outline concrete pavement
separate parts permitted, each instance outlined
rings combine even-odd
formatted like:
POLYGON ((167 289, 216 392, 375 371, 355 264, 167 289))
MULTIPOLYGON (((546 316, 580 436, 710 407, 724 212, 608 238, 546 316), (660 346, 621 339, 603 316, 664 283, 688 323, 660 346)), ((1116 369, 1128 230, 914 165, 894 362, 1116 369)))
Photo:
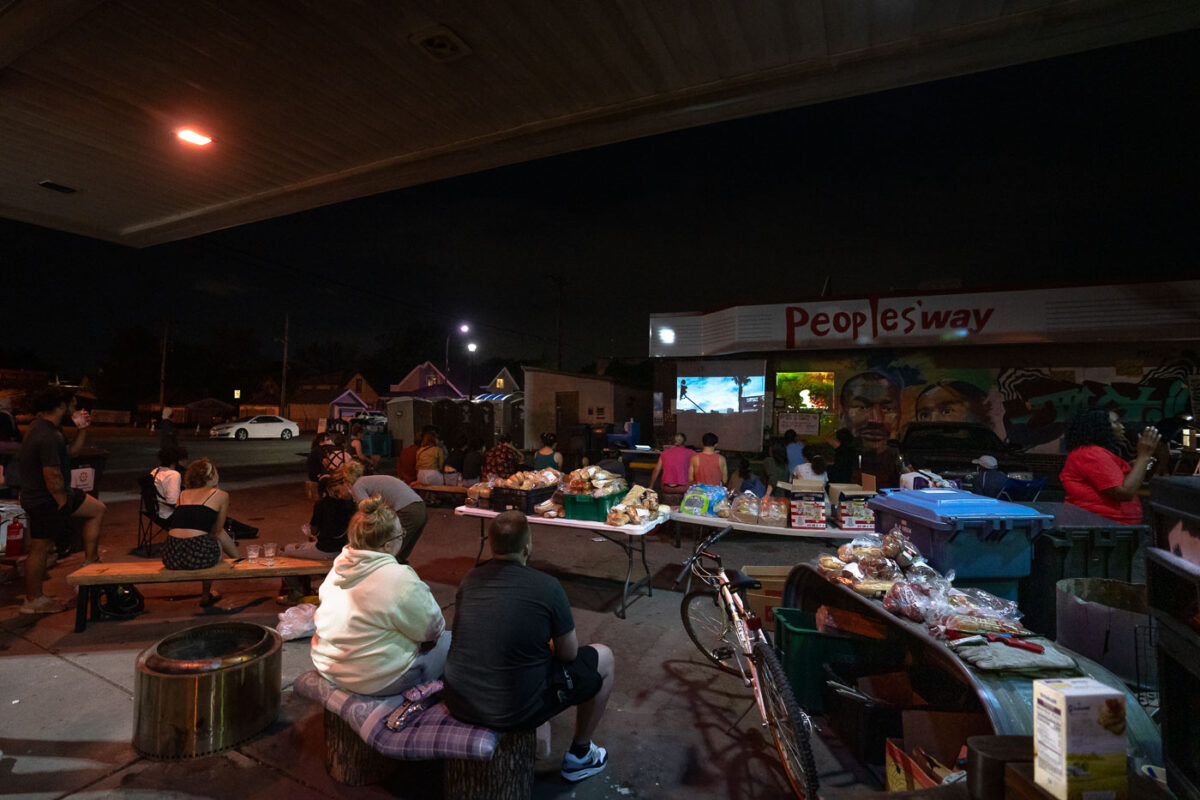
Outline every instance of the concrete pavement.
MULTIPOLYGON (((218 756, 162 763, 139 757, 132 749, 134 660, 139 651, 179 628, 230 617, 275 626, 278 612, 275 581, 236 581, 217 586, 225 596, 215 611, 198 608, 199 584, 143 585, 148 611, 134 620, 90 623, 83 634, 73 633, 74 611, 41 618, 17 614, 23 588, 17 578, 0 585, 0 795, 34 798, 163 797, 177 798, 336 797, 388 797, 403 793, 403 786, 350 788, 333 783, 325 773, 321 710, 290 691, 291 680, 311 667, 306 640, 284 643, 282 711, 279 720, 253 741, 218 756)), ((656 576, 654 596, 638 598, 623 621, 612 614, 624 574, 624 554, 614 545, 582 532, 534 527, 534 566, 557 575, 568 592, 582 642, 607 642, 616 655, 616 686, 596 739, 611 752, 608 770, 576 786, 558 778, 558 762, 570 736, 570 714, 553 722, 553 757, 539 762, 535 798, 776 798, 789 794, 769 735, 761 728, 748 690, 738 681, 707 665, 688 640, 679 622, 679 593, 666 589, 685 554, 667 535, 651 536, 646 553, 656 576)), ((429 524, 413 555, 413 565, 430 585, 451 621, 456 584, 473 565, 479 541, 478 520, 454 517, 450 509, 431 509, 429 524)), ((309 511, 301 478, 293 482, 231 489, 233 515, 261 528, 259 541, 298 542, 309 511)), ((728 564, 791 564, 810 559, 824 547, 790 538, 738 534, 720 545, 728 564)), ((111 561, 135 560, 136 501, 110 499, 102 537, 102 558, 111 561)), ((819 741, 815 746, 823 784, 857 785, 856 775, 841 766, 848 761, 819 741)), ((75 553, 52 571, 48 592, 69 595, 64 578, 82 559, 75 553)))

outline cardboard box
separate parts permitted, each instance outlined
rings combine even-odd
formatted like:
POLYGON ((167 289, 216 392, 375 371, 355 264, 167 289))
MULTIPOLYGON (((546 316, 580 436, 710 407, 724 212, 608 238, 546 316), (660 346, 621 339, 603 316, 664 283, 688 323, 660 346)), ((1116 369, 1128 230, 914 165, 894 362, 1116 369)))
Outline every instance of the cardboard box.
POLYGON ((790 483, 782 482, 777 485, 788 494, 790 504, 791 528, 823 530, 827 527, 827 500, 823 482, 798 480, 790 483))
POLYGON ((919 710, 905 710, 902 715, 905 751, 911 754, 921 749, 943 764, 953 767, 969 737, 977 735, 992 735, 994 730, 986 714, 919 710))
POLYGON ((792 566, 760 566, 748 565, 742 567, 741 572, 763 583, 761 590, 747 590, 745 597, 748 606, 763 623, 763 627, 774 634, 775 628, 774 609, 782 605, 783 593, 787 577, 791 570, 792 566))
POLYGON ((905 751, 901 739, 888 738, 885 747, 885 763, 886 787, 888 792, 909 791, 939 786, 939 782, 923 770, 905 751))
POLYGON ((867 502, 876 495, 876 491, 870 491, 857 484, 829 484, 829 495, 833 518, 838 527, 845 530, 875 530, 874 511, 867 507, 867 502))
POLYGON ((1033 681, 1034 771, 1035 783, 1059 800, 1124 800, 1128 795, 1125 694, 1089 677, 1062 680, 1037 680, 1033 681))

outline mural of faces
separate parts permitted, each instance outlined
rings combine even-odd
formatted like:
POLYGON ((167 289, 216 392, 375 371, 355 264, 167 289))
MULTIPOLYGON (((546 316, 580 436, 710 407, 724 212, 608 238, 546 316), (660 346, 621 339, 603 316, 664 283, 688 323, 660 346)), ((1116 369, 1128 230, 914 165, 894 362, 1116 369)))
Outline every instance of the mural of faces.
POLYGON ((967 382, 958 380, 949 380, 932 383, 925 387, 916 398, 915 409, 915 420, 922 422, 961 422, 989 424, 989 406, 986 395, 981 389, 967 382))
POLYGON ((898 436, 900 416, 900 388, 890 379, 881 373, 865 372, 850 378, 842 387, 841 396, 843 424, 862 444, 864 450, 879 453, 886 449, 888 440, 898 436))

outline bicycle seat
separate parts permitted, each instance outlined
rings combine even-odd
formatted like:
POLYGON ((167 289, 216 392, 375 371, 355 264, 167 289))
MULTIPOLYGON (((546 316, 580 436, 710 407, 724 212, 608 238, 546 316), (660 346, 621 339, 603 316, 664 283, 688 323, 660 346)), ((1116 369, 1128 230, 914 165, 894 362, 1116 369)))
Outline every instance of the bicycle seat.
POLYGON ((757 590, 763 588, 760 580, 750 577, 736 569, 727 569, 726 574, 730 582, 730 586, 732 590, 737 591, 745 589, 757 590))

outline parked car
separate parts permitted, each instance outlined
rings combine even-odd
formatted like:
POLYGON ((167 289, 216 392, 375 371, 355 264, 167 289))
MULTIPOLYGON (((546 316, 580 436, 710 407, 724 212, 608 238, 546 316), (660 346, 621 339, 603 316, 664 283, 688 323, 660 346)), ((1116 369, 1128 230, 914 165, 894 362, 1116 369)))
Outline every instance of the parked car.
POLYGON ((245 417, 213 427, 210 431, 210 438, 233 438, 239 440, 254 438, 276 438, 287 440, 299 435, 299 426, 294 422, 278 416, 270 415, 259 415, 250 417, 245 417))
POLYGON ((973 461, 983 455, 993 455, 999 463, 999 468, 1005 472, 1029 471, 1020 446, 1004 442, 992 429, 982 424, 954 422, 913 422, 907 426, 900 444, 901 455, 913 468, 928 470, 949 479, 960 478, 974 474, 978 470, 973 461))

